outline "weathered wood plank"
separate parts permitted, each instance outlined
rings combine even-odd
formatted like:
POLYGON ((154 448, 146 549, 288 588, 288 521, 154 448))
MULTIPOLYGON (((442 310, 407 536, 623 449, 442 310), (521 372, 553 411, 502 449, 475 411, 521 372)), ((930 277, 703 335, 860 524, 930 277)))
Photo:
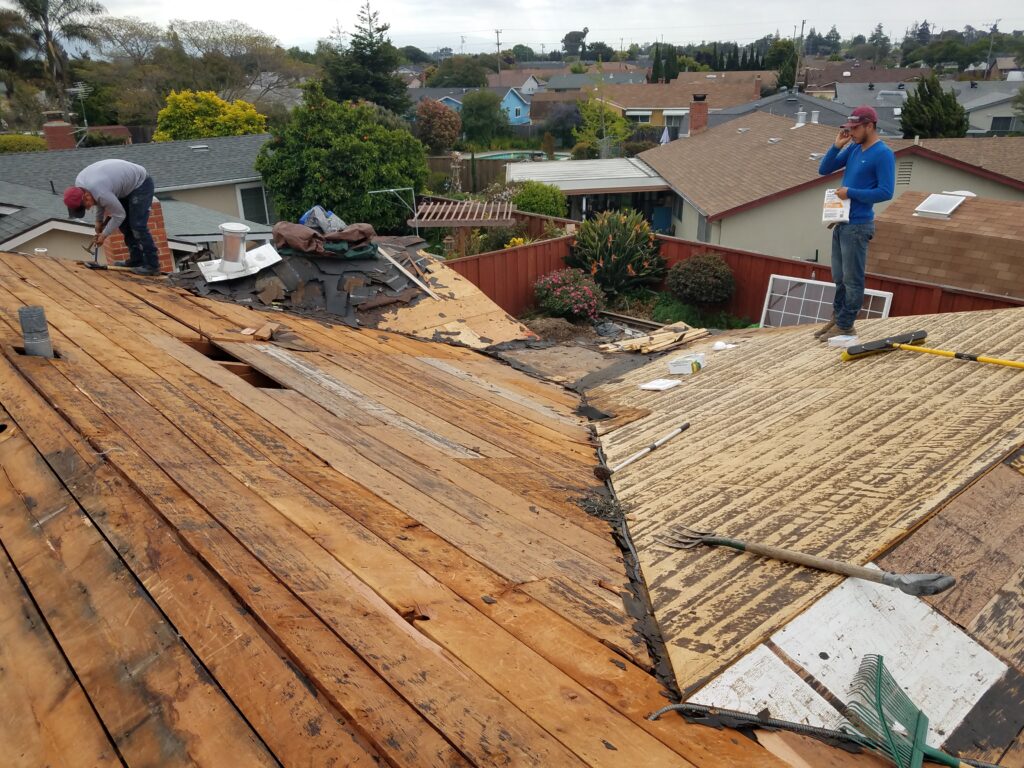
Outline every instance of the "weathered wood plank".
POLYGON ((10 768, 36 768, 47 765, 89 768, 96 766, 122 766, 116 750, 51 635, 46 624, 26 592, 5 552, 0 548, 0 691, 0 742, 3 746, 3 762, 10 768))
POLYGON ((224 765, 231 762, 267 766, 277 763, 219 689, 200 671, 197 661, 149 601, 144 590, 89 523, 75 501, 55 479, 24 437, 18 436, 0 442, 0 538, 119 749, 129 763, 139 765, 224 765))

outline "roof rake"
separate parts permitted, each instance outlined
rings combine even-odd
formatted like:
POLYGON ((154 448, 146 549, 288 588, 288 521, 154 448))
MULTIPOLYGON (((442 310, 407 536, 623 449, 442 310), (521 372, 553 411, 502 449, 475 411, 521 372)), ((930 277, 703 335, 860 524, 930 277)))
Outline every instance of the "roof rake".
POLYGON ((1024 362, 1003 359, 968 353, 929 348, 921 346, 927 336, 927 330, 918 330, 913 332, 892 336, 884 339, 848 347, 842 353, 842 361, 848 361, 855 360, 869 355, 897 350, 909 351, 962 360, 1006 366, 1011 368, 1024 369, 1024 362))

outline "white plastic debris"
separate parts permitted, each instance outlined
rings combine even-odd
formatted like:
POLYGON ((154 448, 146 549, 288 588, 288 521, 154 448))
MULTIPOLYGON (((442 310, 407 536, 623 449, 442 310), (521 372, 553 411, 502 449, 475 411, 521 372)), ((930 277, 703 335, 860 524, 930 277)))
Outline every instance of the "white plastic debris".
POLYGON ((669 372, 678 375, 688 375, 698 373, 705 366, 705 357, 704 353, 694 353, 681 356, 668 361, 669 372))
POLYGON ((643 390, 662 391, 670 389, 681 384, 681 381, 677 379, 656 379, 646 383, 641 384, 639 388, 643 390))
POLYGON ((712 351, 723 351, 734 348, 738 345, 734 344, 728 343, 721 341, 716 341, 712 346, 712 351))
POLYGON ((840 335, 831 337, 828 341, 830 347, 835 348, 846 348, 851 346, 856 343, 859 337, 856 335, 840 335))

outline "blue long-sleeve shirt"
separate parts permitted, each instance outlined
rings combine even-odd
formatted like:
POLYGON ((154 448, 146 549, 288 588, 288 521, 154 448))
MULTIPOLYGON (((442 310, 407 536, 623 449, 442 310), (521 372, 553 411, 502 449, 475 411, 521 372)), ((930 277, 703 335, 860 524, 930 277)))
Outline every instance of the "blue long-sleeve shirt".
POLYGON ((893 151, 884 142, 879 140, 866 150, 852 141, 840 150, 833 144, 820 162, 819 175, 827 175, 845 167, 842 183, 847 189, 847 194, 851 202, 850 213, 850 223, 868 223, 874 220, 873 205, 878 202, 889 200, 893 197, 895 184, 895 159, 893 151))

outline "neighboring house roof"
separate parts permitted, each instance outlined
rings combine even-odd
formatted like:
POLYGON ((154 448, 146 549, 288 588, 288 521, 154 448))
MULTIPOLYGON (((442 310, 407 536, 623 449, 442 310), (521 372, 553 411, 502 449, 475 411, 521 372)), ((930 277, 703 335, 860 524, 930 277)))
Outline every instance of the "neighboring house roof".
POLYGON ((966 198, 947 220, 915 216, 913 211, 929 196, 926 192, 906 191, 876 217, 876 235, 871 247, 871 269, 873 273, 930 282, 975 291, 1024 299, 1024 202, 982 198, 966 198))
POLYGON ((117 158, 143 165, 153 178, 157 192, 260 180, 260 175, 255 169, 255 161, 259 150, 270 138, 269 134, 210 138, 182 141, 7 154, 0 154, 0 177, 7 181, 50 191, 52 184, 59 191, 73 184, 78 173, 86 166, 101 159, 117 158))
POLYGON ((488 86, 492 87, 519 88, 525 86, 532 77, 537 86, 541 85, 535 76, 529 73, 521 70, 502 70, 502 73, 488 73, 487 78, 488 86))
POLYGON ((760 88, 755 86, 753 78, 748 80, 735 82, 718 80, 698 83, 686 83, 619 85, 609 85, 601 89, 601 97, 623 109, 641 109, 688 108, 695 93, 705 93, 709 109, 722 109, 749 102, 753 98, 760 98, 760 88))
POLYGON ((643 71, 601 72, 592 71, 587 73, 579 74, 566 74, 554 76, 547 82, 548 91, 578 90, 594 86, 598 83, 613 84, 633 84, 646 83, 646 75, 643 71))
POLYGON ((818 119, 820 123, 836 127, 845 123, 853 108, 797 92, 788 91, 709 113, 708 126, 714 126, 754 112, 759 112, 792 118, 795 122, 798 113, 802 111, 806 113, 805 121, 810 122, 813 111, 819 112, 818 119))
POLYGON ((468 94, 476 91, 485 90, 491 91, 503 99, 511 92, 528 105, 537 94, 525 94, 517 88, 501 87, 475 88, 471 87, 465 88, 424 88, 408 89, 408 95, 414 104, 426 98, 439 101, 445 98, 453 99, 461 103, 462 99, 468 94))
MULTIPOLYGON (((1018 704, 995 705, 998 711, 1013 712, 1010 728, 994 729, 990 700, 1023 684, 1022 627, 1016 611, 1024 599, 1021 569, 1024 565, 1024 387, 1010 369, 899 351, 848 362, 810 338, 807 326, 717 335, 737 347, 715 353, 711 340, 689 345, 686 352, 705 354, 706 367, 667 392, 644 392, 640 385, 666 375, 664 357, 588 391, 588 403, 609 414, 630 414, 627 421, 603 430, 600 441, 611 466, 670 432, 685 414, 690 429, 612 480, 619 501, 629 510, 630 530, 679 687, 699 703, 829 727, 841 722, 840 710, 827 702, 845 702, 861 658, 880 653, 892 675, 931 720, 929 743, 974 757, 981 741, 993 762, 1017 751, 1024 714, 1018 704), (933 598, 915 598, 896 589, 712 548, 669 550, 664 541, 684 527, 866 566, 894 547, 903 554, 877 564, 896 573, 941 571, 957 578, 954 589, 933 598)), ((856 321, 861 340, 870 341, 920 328, 928 330, 927 346, 1024 360, 1024 308, 856 321)), ((826 757, 806 765, 829 765, 826 757)))
POLYGON ((643 161, 636 158, 607 159, 567 161, 551 161, 508 163, 507 168, 508 181, 520 181, 535 180, 557 187, 567 194, 621 193, 639 191, 652 191, 669 189, 668 183, 643 161))
POLYGON ((643 152, 638 156, 664 178, 677 192, 710 217, 759 200, 795 186, 818 179, 819 160, 811 156, 816 153, 825 153, 835 138, 835 129, 831 126, 807 124, 795 130, 793 120, 760 112, 755 112, 730 122, 643 152), (776 143, 769 143, 772 138, 781 139, 776 143))
POLYGON ((804 68, 804 77, 800 80, 808 85, 823 85, 834 83, 906 82, 926 77, 932 72, 929 67, 913 68, 898 68, 880 67, 870 63, 848 62, 836 62, 817 68, 804 68))
POLYGON ((956 163, 968 170, 997 176, 999 180, 1012 185, 1019 189, 1024 189, 1024 137, 971 137, 944 139, 923 139, 916 143, 909 139, 887 139, 887 143, 896 151, 913 151, 943 161, 956 163))
POLYGON ((755 77, 760 77, 762 87, 773 87, 777 84, 778 73, 773 70, 750 70, 746 71, 700 72, 682 72, 672 80, 672 84, 693 84, 713 82, 739 82, 750 83, 755 77))
MULTIPOLYGON (((50 222, 60 222, 73 225, 81 225, 84 232, 91 232, 93 227, 91 217, 87 214, 86 219, 71 219, 68 215, 61 196, 23 185, 0 182, 0 205, 19 207, 18 211, 0 217, 0 245, 50 222)), ((220 239, 219 225, 228 221, 240 223, 250 227, 252 237, 271 233, 269 226, 231 216, 206 208, 176 200, 169 196, 159 196, 164 218, 164 227, 169 240, 186 243, 210 242, 220 239)))
POLYGON ((1009 71, 1021 69, 1021 67, 1017 62, 1016 57, 1012 56, 1000 56, 995 58, 994 67, 1003 71, 1009 71))

